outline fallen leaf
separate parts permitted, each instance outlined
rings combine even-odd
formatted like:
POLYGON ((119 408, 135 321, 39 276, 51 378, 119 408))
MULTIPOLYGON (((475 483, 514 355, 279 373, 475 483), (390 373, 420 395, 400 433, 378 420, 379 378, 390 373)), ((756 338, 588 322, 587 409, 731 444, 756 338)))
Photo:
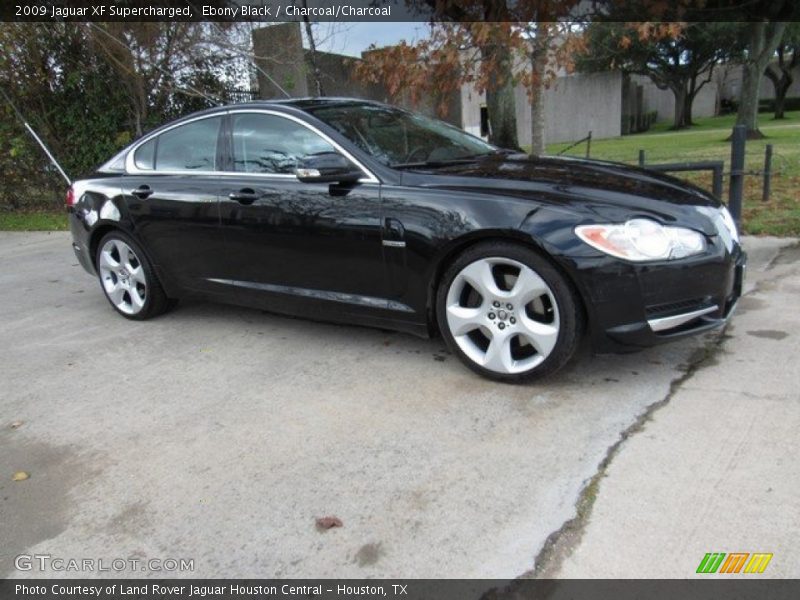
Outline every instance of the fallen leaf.
POLYGON ((26 480, 30 477, 28 473, 23 471, 19 471, 15 473, 14 473, 12 477, 13 482, 14 481, 22 481, 26 480))
POLYGON ((332 516, 324 516, 316 519, 316 528, 321 531, 327 530, 336 527, 342 527, 343 525, 342 521, 338 517, 332 516))

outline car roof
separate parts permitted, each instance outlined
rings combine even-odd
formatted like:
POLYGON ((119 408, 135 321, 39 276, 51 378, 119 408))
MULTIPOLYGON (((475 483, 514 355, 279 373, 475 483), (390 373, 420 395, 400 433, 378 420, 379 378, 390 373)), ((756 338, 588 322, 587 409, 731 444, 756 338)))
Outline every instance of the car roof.
POLYGON ((300 97, 298 98, 287 98, 263 99, 247 102, 222 105, 209 108, 189 114, 164 124, 147 132, 135 140, 96 169, 100 172, 116 170, 110 166, 115 164, 133 148, 144 137, 156 136, 160 131, 186 121, 202 116, 225 112, 231 109, 252 108, 292 109, 313 114, 313 109, 325 106, 389 106, 383 103, 372 100, 361 99, 349 97, 300 97))
POLYGON ((309 112, 316 108, 336 106, 356 106, 360 105, 387 106, 386 104, 372 100, 344 97, 302 97, 300 98, 288 98, 262 99, 246 102, 223 105, 195 113, 189 116, 211 112, 230 110, 236 108, 280 108, 287 107, 309 112))
MULTIPOLYGON (((262 99, 246 102, 227 104, 204 109, 184 116, 165 125, 171 125, 186 120, 190 120, 199 116, 208 115, 233 109, 252 108, 292 109, 313 114, 313 109, 324 107, 343 106, 375 106, 397 108, 378 101, 347 97, 302 97, 298 98, 286 98, 262 99)), ((147 134, 157 131, 153 130, 147 134)))
POLYGON ((304 97, 300 98, 273 99, 255 101, 245 104, 257 104, 261 103, 293 106, 302 110, 324 106, 349 105, 360 105, 367 104, 372 105, 385 106, 385 104, 372 100, 354 98, 350 97, 304 97))

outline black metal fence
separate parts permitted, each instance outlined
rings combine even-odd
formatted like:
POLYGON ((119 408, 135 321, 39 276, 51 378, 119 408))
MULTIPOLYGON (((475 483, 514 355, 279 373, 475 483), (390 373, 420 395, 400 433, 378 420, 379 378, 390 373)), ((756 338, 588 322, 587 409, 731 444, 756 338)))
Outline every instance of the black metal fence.
MULTIPOLYGON (((745 170, 746 135, 746 126, 734 126, 731 138, 731 149, 730 170, 725 173, 725 160, 715 160, 647 164, 645 150, 639 149, 638 163, 640 167, 663 172, 681 172, 710 171, 712 175, 712 192, 717 199, 723 200, 723 182, 725 177, 729 177, 728 196, 728 208, 739 226, 741 222, 745 175, 762 177, 762 202, 768 202, 771 194, 773 147, 770 143, 766 145, 763 170, 745 170)), ((587 136, 576 141, 559 151, 557 155, 562 155, 582 144, 586 144, 585 158, 590 158, 591 152, 592 133, 590 130, 587 136)))
POLYGON ((639 166, 649 169, 667 172, 712 171, 712 192, 718 199, 722 200, 723 192, 723 179, 725 175, 729 176, 728 195, 728 207, 738 226, 741 222, 745 176, 749 175, 762 177, 762 202, 769 202, 771 190, 773 147, 770 143, 765 146, 765 155, 763 169, 746 171, 745 167, 746 145, 746 127, 742 125, 736 125, 731 136, 731 148, 730 171, 726 173, 724 161, 706 161, 654 164, 646 164, 646 155, 644 150, 639 150, 639 166))
MULTIPOLYGON (((744 166, 746 135, 746 128, 742 126, 735 126, 731 140, 731 169, 729 173, 729 192, 728 207, 737 225, 741 223, 742 203, 744 184, 744 166)), ((703 161, 651 164, 647 164, 645 150, 639 149, 638 162, 640 167, 663 172, 683 172, 706 171, 712 171, 712 192, 714 196, 721 200, 723 195, 724 161, 703 161)))
POLYGON ((708 171, 712 171, 712 193, 718 198, 722 198, 723 189, 724 161, 703 161, 653 164, 646 164, 645 159, 645 152, 640 149, 639 156, 639 166, 649 169, 665 172, 677 172, 708 171))
POLYGON ((566 147, 556 154, 560 156, 564 154, 568 151, 572 149, 585 142, 586 144, 586 151, 585 155, 587 159, 590 158, 591 152, 592 131, 589 131, 587 136, 578 140, 566 147))

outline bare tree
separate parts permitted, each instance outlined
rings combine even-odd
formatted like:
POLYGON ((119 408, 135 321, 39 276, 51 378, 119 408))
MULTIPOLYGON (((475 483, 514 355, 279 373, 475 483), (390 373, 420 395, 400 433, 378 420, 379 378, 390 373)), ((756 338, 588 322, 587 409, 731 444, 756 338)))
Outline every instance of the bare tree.
POLYGON ((209 38, 206 23, 172 22, 135 23, 119 22, 115 23, 87 23, 92 44, 107 60, 117 73, 119 82, 127 91, 133 130, 140 136, 147 126, 151 108, 156 107, 160 117, 168 116, 178 94, 200 101, 193 106, 199 108, 204 105, 221 103, 220 93, 224 90, 224 73, 230 57, 223 53, 206 51, 209 38))
MULTIPOLYGON (((304 12, 303 19, 305 27, 306 35, 309 45, 309 51, 306 55, 314 82, 315 91, 314 96, 323 96, 325 95, 319 67, 317 59, 317 48, 314 34, 311 23, 305 11, 304 12)), ((302 0, 303 8, 307 9, 307 0, 302 0)))

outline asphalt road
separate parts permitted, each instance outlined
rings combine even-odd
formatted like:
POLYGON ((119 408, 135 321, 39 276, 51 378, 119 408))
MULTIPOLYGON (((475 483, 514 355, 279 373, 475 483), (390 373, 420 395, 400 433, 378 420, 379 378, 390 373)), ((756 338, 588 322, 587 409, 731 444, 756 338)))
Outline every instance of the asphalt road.
POLYGON ((442 342, 373 330, 295 320, 246 309, 189 302, 150 323, 129 322, 112 312, 95 281, 75 263, 66 233, 0 234, 0 577, 77 576, 109 574, 14 569, 14 556, 25 554, 67 559, 192 559, 195 570, 179 573, 124 569, 119 575, 202 577, 513 577, 521 575, 636 576, 634 561, 615 560, 615 571, 604 570, 611 547, 626 557, 645 556, 656 542, 673 553, 656 576, 689 577, 705 551, 776 551, 766 575, 800 577, 798 565, 798 366, 800 263, 787 241, 751 240, 750 293, 724 339, 709 335, 627 356, 594 357, 585 353, 565 371, 535 386, 506 386, 480 379, 445 351, 442 342), (343 526, 323 531, 315 527, 316 517, 337 516, 343 526), (750 501, 763 503, 737 521, 735 510, 750 501), (26 481, 11 481, 18 470, 31 475, 26 481))

